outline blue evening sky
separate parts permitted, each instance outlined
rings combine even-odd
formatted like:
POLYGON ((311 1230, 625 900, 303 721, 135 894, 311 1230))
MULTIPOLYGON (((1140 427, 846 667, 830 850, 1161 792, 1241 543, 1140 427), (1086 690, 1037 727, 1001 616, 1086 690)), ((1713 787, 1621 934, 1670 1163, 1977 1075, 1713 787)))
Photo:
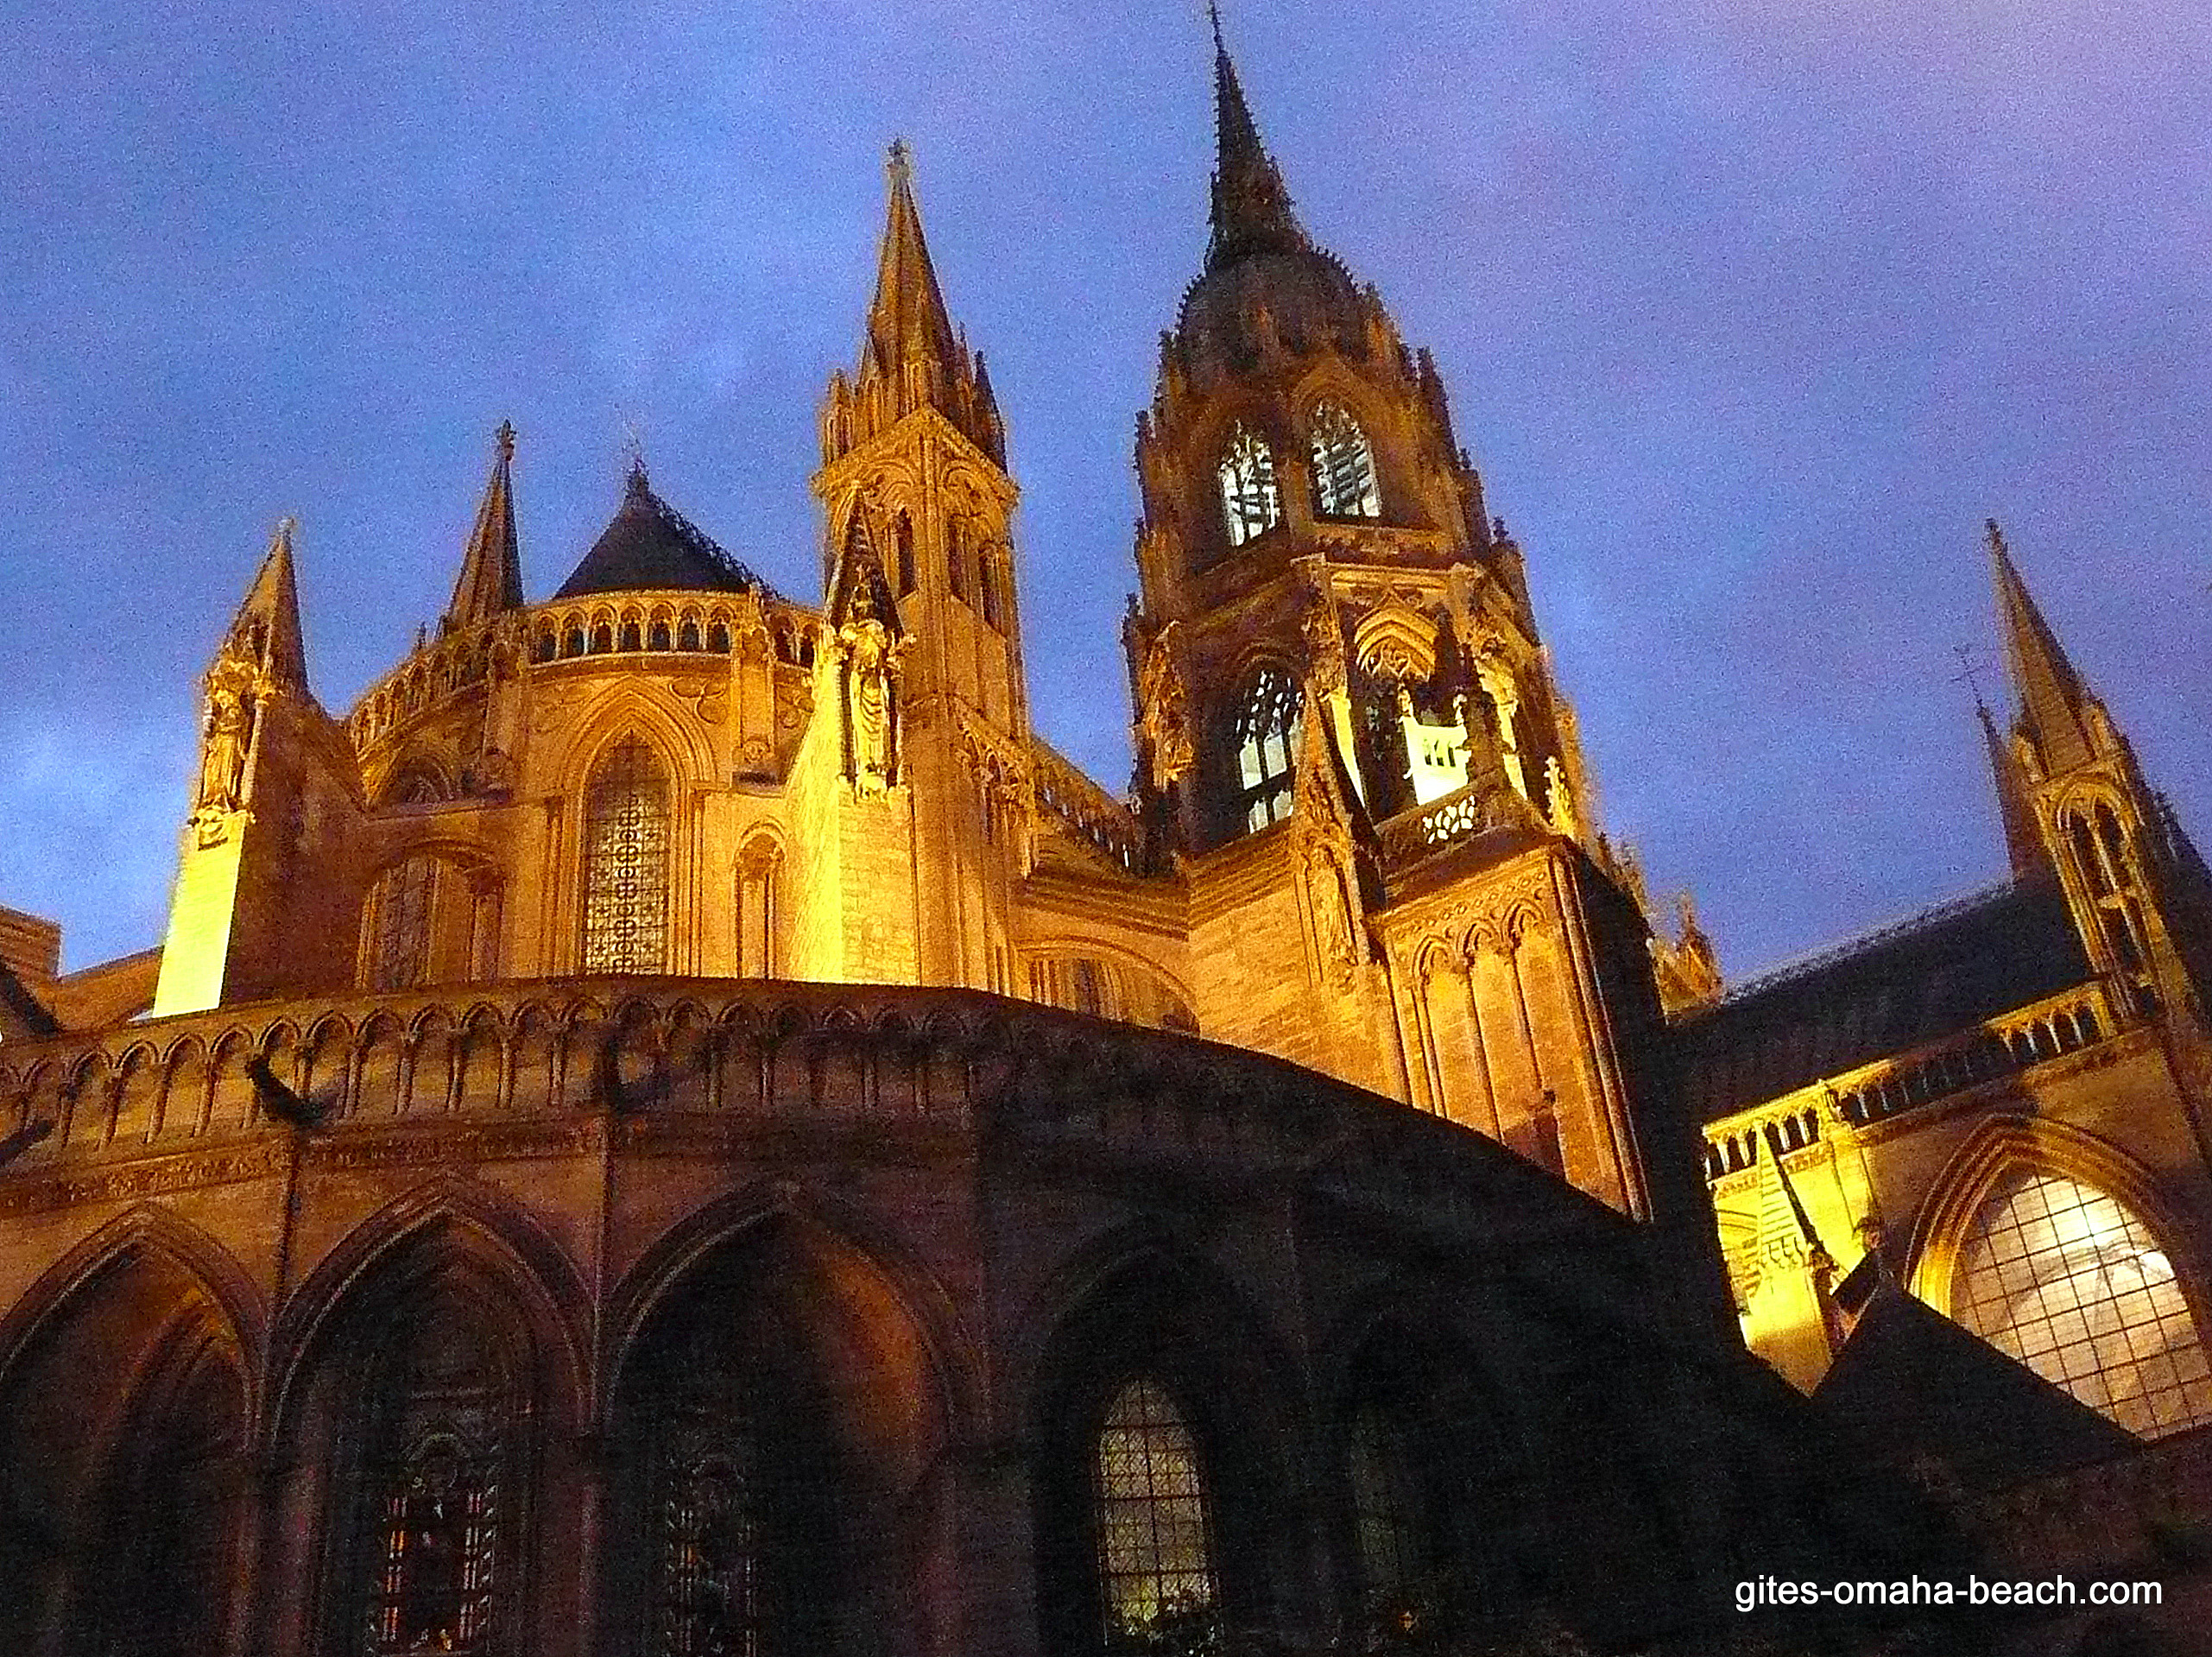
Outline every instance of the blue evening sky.
MULTIPOLYGON (((1028 660, 1043 732, 1116 788, 1128 768, 1116 623, 1131 567, 1133 414, 1149 398, 1157 337, 1201 259, 1212 126, 1204 20, 1192 4, 926 3, 174 5, 0 1, 9 86, 0 115, 0 901, 61 919, 72 966, 158 941, 194 747, 195 681, 281 514, 295 514, 311 668, 324 704, 341 712, 442 608, 501 418, 515 421, 523 557, 532 597, 550 592, 616 507, 624 426, 637 426, 660 492, 786 591, 818 581, 815 406, 829 372, 854 358, 881 226, 883 146, 903 134, 947 300, 989 363, 1011 434, 1028 660)), ((1540 622, 1582 719, 1608 828, 1640 848, 1656 889, 1692 888, 1732 975, 1757 970, 2000 876, 2003 856, 1956 646, 1997 663, 1980 522, 1994 513, 2060 636, 2199 836, 2212 833, 2206 413, 2212 401, 2212 11, 2157 0, 1379 0, 1363 6, 1234 0, 1227 26, 1255 111, 1311 231, 1381 290, 1409 341, 1433 348, 1492 501, 1525 546, 1540 622)))

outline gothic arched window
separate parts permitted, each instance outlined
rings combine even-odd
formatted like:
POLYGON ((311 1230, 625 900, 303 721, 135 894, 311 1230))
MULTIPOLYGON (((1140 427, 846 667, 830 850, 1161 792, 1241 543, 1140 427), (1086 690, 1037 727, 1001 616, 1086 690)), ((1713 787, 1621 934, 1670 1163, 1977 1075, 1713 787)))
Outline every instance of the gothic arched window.
POLYGON ((407 1657, 423 1652, 484 1653, 496 1649, 520 1512, 515 1376, 488 1331, 458 1299, 441 1297, 391 1319, 366 1373, 365 1421, 358 1467, 351 1635, 340 1646, 367 1657, 407 1657))
POLYGON ((2212 1369, 2171 1262, 2139 1217, 2108 1193, 2059 1175, 2021 1168, 2001 1179, 1986 1198, 1959 1250, 1952 1305, 1958 1321, 2041 1376, 2134 1432, 2153 1437, 2212 1420, 2212 1369))
POLYGON ((738 975, 759 979, 779 977, 781 892, 783 855, 778 844, 767 834, 761 834, 748 841, 740 851, 737 868, 738 975))
POLYGON ((1364 1610, 1372 1616, 1412 1610, 1426 1597, 1431 1587, 1430 1548, 1423 1521, 1421 1496, 1406 1434, 1380 1407, 1370 1405, 1359 1410, 1351 1420, 1348 1446, 1349 1482, 1364 1610))
POLYGON ((415 855, 390 870, 377 882, 370 899, 367 987, 378 991, 414 988, 429 982, 433 917, 438 893, 438 859, 427 855, 415 855))
POLYGON ((768 1618, 769 1584, 763 1556, 762 1527, 776 1519, 767 1500, 759 1436, 725 1354, 702 1341, 678 1357, 664 1382, 651 1430, 646 1518, 652 1528, 646 1651, 654 1657, 753 1657, 762 1650, 768 1618))
POLYGON ((1248 832, 1261 829, 1287 816, 1291 811, 1292 757, 1302 710, 1297 688, 1287 674, 1271 665, 1257 672, 1238 707, 1233 733, 1236 741, 1236 813, 1248 832))
POLYGON ((1218 468, 1218 477, 1230 546, 1238 547, 1270 529, 1280 520, 1280 502, 1272 454, 1263 440, 1240 425, 1233 432, 1218 468))
POLYGON ((582 969, 585 972, 656 973, 666 970, 668 931, 669 793, 666 774, 649 747, 632 736, 614 745, 595 767, 587 787, 584 822, 582 969))
POLYGON ((1316 407, 1311 420, 1311 448, 1317 513, 1324 518, 1379 517, 1381 509, 1372 446, 1358 423, 1339 405, 1325 402, 1316 407))
POLYGON ((1097 1434, 1094 1470, 1095 1515, 1101 1603, 1108 1641, 1143 1630, 1166 1615, 1207 1610, 1217 1600, 1206 1491, 1195 1443, 1184 1415, 1166 1388, 1141 1375, 1125 1382, 1111 1397, 1097 1434))

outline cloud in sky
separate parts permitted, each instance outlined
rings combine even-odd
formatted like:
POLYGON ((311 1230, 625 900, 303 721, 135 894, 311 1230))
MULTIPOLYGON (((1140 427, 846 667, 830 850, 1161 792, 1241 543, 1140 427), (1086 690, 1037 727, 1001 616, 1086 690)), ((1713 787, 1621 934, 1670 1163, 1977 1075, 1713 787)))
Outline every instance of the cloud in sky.
MULTIPOLYGON (((815 406, 831 369, 851 363, 874 268, 883 143, 906 136, 947 298, 990 367, 1011 431, 1028 658, 1041 730, 1113 787, 1128 775, 1116 637, 1136 501, 1128 455, 1162 328, 1203 253, 1211 79, 1196 8, 880 3, 500 8, 461 4, 11 8, 19 78, 0 111, 0 267, 12 313, 0 351, 0 591, 14 624, 0 648, 0 796, 9 810, 0 900, 64 919, 75 963, 152 942, 160 927, 192 738, 193 682, 281 513, 296 511, 316 689, 341 710, 440 608, 499 419, 515 421, 526 571, 534 597, 549 593, 614 509, 623 421, 641 425, 657 484, 685 512, 790 592, 818 580, 815 406)), ((1368 8, 1237 4, 1227 18, 1248 93, 1306 221, 1438 355, 1463 440, 1527 553, 1540 622, 1581 715, 1613 832, 1640 844, 1657 887, 1692 886, 1731 970, 1749 971, 1998 876, 2002 857, 1955 646, 1995 653, 1979 522, 2000 515, 2046 611, 2190 823, 2212 822, 2212 692, 2202 670, 2212 554, 2203 409, 2212 405, 2212 22, 2199 9, 2032 0, 1449 3, 1386 0, 1368 8)))

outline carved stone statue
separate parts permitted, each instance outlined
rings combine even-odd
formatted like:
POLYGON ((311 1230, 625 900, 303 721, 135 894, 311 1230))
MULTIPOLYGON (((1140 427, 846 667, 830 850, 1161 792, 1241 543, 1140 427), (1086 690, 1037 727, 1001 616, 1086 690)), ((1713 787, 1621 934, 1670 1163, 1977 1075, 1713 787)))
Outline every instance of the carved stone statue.
POLYGON ((1310 680, 1317 692, 1324 695, 1344 689, 1347 677, 1342 626, 1334 600, 1325 592, 1317 592, 1305 611, 1301 623, 1308 653, 1310 680))
POLYGON ((1581 825, 1562 762, 1556 754, 1548 757, 1545 765, 1550 820, 1556 832, 1578 840, 1581 837, 1581 825))
POLYGON ((855 788, 863 795, 881 794, 891 786, 894 773, 894 674, 905 642, 894 639, 888 628, 875 617, 874 598, 869 583, 856 586, 847 621, 840 629, 837 638, 845 663, 845 697, 855 788))
POLYGON ((1500 737, 1501 756, 1504 769, 1516 791, 1525 799, 1529 798, 1529 787, 1519 749, 1519 736, 1515 723, 1519 704, 1518 689, 1510 669, 1498 658, 1487 654, 1476 659, 1476 669, 1482 688, 1495 707, 1500 737))
POLYGON ((1164 792, 1191 768, 1195 756, 1189 734, 1187 699, 1175 658, 1177 623, 1171 623, 1152 641, 1144 661, 1140 683, 1140 728, 1149 757, 1152 782, 1155 789, 1164 792))
POLYGON ((245 766, 252 737, 254 674, 250 666, 226 650, 211 669, 207 677, 207 704, 201 760, 195 799, 195 813, 212 814, 237 810, 242 805, 245 766))

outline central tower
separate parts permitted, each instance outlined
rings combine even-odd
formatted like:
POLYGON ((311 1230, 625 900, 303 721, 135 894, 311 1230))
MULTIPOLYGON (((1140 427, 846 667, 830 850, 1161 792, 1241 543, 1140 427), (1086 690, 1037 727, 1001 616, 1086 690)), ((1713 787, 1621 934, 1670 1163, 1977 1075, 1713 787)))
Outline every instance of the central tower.
POLYGON ((1573 722, 1539 640, 1517 547, 1486 511, 1482 482, 1455 436, 1444 386, 1428 352, 1409 350, 1377 294, 1308 234, 1261 140, 1216 23, 1217 153, 1205 263, 1161 341, 1157 395, 1137 424, 1140 584, 1124 631, 1135 710, 1136 798, 1154 863, 1187 874, 1191 961, 1206 1034, 1280 1053, 1465 1122, 1632 1214, 1659 1209, 1644 1170, 1661 1159, 1640 1144, 1658 1005, 1639 881, 1599 837, 1573 722))

